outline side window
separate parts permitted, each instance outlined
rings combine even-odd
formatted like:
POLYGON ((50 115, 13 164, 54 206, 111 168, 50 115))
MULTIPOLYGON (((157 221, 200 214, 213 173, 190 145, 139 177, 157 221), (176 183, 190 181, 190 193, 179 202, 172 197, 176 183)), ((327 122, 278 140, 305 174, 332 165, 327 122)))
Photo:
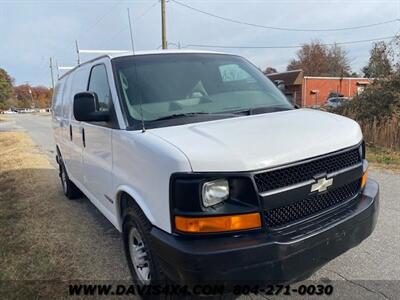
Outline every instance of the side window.
POLYGON ((70 92, 71 101, 72 101, 75 95, 75 94, 86 91, 86 89, 88 81, 88 70, 80 67, 80 68, 75 71, 74 72, 72 76, 73 76, 68 85, 72 87, 69 88, 71 89, 70 92))
POLYGON ((92 68, 90 78, 88 90, 97 94, 99 102, 98 111, 109 111, 110 107, 111 99, 111 95, 105 66, 101 64, 102 65, 97 65, 92 68))
POLYGON ((63 88, 64 84, 63 82, 59 82, 56 86, 54 90, 53 102, 53 106, 52 109, 55 116, 61 116, 62 112, 62 106, 63 88))
POLYGON ((70 87, 71 77, 69 74, 65 79, 64 82, 63 93, 62 98, 63 96, 62 105, 62 113, 64 117, 65 118, 69 118, 72 108, 72 99, 69 98, 70 91, 70 87))
POLYGON ((66 92, 66 93, 68 97, 63 101, 69 101, 70 105, 71 105, 69 113, 67 112, 66 118, 70 116, 74 119, 72 111, 73 103, 74 96, 78 93, 83 92, 85 92, 87 87, 88 82, 89 72, 88 68, 83 67, 79 67, 77 70, 73 71, 72 75, 67 76, 69 77, 67 86, 68 86, 69 91, 66 92))
POLYGON ((251 76, 245 71, 236 64, 226 64, 228 65, 223 65, 219 66, 219 69, 221 76, 223 82, 240 81, 245 80, 251 78, 251 76))

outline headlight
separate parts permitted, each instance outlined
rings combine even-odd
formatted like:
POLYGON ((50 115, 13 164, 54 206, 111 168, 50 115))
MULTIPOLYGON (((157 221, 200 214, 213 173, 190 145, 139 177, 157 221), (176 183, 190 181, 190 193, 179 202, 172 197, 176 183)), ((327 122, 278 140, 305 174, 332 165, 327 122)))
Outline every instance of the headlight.
POLYGON ((203 184, 202 189, 202 200, 203 204, 205 207, 209 207, 217 204, 220 203, 225 200, 229 197, 229 184, 227 180, 225 179, 217 179, 219 180, 210 181, 203 184))

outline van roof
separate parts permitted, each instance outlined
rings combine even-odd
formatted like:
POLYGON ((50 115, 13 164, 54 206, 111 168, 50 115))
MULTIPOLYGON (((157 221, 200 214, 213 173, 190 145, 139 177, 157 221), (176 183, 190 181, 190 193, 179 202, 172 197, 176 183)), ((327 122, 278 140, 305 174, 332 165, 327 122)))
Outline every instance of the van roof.
POLYGON ((113 54, 106 54, 111 58, 120 57, 134 55, 142 55, 161 54, 171 54, 192 53, 199 53, 220 54, 228 54, 226 53, 212 51, 200 50, 191 50, 183 49, 185 50, 179 49, 165 49, 163 50, 154 50, 136 51, 133 53, 132 51, 128 51, 123 53, 113 54))
POLYGON ((178 54, 193 53, 216 54, 230 54, 228 53, 219 52, 213 51, 200 50, 174 49, 164 49, 160 50, 152 50, 138 51, 132 52, 134 51, 128 51, 119 53, 115 53, 103 54, 101 55, 84 62, 79 65, 76 66, 72 69, 60 76, 59 80, 71 73, 75 70, 81 66, 85 65, 85 64, 93 62, 101 58, 108 57, 111 59, 119 57, 123 57, 135 55, 135 56, 142 55, 166 54, 178 54))

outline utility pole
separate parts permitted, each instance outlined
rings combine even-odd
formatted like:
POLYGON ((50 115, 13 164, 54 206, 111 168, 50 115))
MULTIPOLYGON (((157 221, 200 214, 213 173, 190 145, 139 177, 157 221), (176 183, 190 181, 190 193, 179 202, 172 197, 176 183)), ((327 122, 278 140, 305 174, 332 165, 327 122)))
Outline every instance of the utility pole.
POLYGON ((54 89, 54 81, 53 66, 52 59, 50 56, 50 66, 49 64, 51 75, 51 80, 53 91, 54 89))
POLYGON ((29 85, 29 90, 28 90, 31 97, 31 107, 32 109, 35 108, 34 99, 33 98, 33 94, 30 86, 29 85))
POLYGON ((161 8, 162 26, 162 49, 166 49, 168 48, 167 44, 166 29, 166 0, 161 0, 161 8))

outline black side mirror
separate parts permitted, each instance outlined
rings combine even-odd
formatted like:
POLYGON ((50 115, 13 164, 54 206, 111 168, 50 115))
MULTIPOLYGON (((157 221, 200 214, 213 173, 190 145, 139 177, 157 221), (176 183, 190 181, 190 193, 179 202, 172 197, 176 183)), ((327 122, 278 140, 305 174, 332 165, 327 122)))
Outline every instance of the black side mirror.
POLYGON ((79 121, 94 122, 107 122, 109 119, 109 112, 104 112, 98 111, 99 104, 97 94, 93 92, 82 92, 74 95, 73 107, 73 111, 75 119, 79 121))

